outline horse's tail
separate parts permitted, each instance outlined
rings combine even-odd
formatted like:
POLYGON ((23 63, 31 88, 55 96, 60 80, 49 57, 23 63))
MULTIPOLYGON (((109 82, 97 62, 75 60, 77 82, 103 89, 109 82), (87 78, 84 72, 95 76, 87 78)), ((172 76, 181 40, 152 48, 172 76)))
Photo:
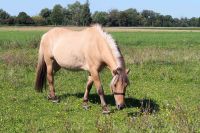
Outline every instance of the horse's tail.
POLYGON ((35 88, 36 91, 38 92, 42 92, 43 90, 43 88, 46 83, 46 79, 47 69, 46 64, 44 60, 44 56, 43 51, 41 47, 42 43, 42 40, 41 40, 39 52, 38 62, 36 72, 35 88))

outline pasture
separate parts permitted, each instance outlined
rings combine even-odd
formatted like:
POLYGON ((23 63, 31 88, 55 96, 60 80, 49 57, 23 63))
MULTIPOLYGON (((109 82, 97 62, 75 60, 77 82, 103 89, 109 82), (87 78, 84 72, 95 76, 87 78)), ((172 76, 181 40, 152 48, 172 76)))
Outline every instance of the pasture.
POLYGON ((126 100, 127 108, 120 111, 116 110, 114 99, 110 91, 109 85, 112 78, 110 73, 106 68, 101 74, 101 78, 106 96, 106 100, 112 112, 110 115, 103 115, 100 105, 100 101, 95 88, 93 87, 90 94, 90 102, 91 108, 87 111, 82 108, 82 98, 84 94, 87 77, 87 72, 81 71, 77 72, 73 72, 62 69, 55 75, 55 84, 56 92, 62 101, 57 104, 47 101, 48 87, 44 93, 36 93, 34 89, 35 69, 37 63, 38 47, 41 35, 49 28, 40 29, 34 28, 27 30, 18 28, 13 30, 10 28, 1 28, 0 33, 0 92, 0 132, 95 132, 99 132, 103 133, 112 132, 120 133, 127 132, 200 132, 200 38, 200 32, 189 29, 179 30, 161 30, 157 29, 139 30, 118 30, 108 29, 118 43, 125 58, 126 64, 131 71, 129 74, 130 85, 127 89, 126 96, 126 100))

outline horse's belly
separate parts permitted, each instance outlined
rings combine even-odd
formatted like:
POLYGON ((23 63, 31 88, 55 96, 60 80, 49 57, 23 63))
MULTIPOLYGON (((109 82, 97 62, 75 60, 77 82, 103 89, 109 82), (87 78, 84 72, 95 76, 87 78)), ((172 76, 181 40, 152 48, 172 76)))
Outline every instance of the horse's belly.
POLYGON ((86 62, 85 57, 83 50, 82 43, 78 42, 75 40, 68 39, 58 38, 57 42, 54 45, 52 52, 55 59, 60 66, 64 68, 71 69, 81 69, 88 70, 88 67, 86 62))
POLYGON ((88 70, 88 68, 87 64, 86 64, 83 56, 81 56, 83 57, 79 56, 73 54, 69 55, 65 53, 64 55, 66 56, 60 56, 58 55, 54 57, 57 62, 60 66, 64 68, 69 69, 80 70, 78 69, 88 70))

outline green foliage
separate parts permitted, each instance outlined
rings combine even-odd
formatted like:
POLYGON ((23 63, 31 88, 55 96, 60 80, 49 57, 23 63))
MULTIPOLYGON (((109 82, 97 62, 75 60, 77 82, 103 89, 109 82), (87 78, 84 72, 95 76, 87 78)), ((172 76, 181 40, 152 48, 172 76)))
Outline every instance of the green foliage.
POLYGON ((7 12, 2 9, 0 9, 0 24, 8 24, 8 19, 9 21, 10 16, 7 12))
POLYGON ((135 9, 129 8, 131 9, 128 9, 122 12, 126 12, 124 13, 127 14, 127 25, 125 26, 135 26, 139 25, 139 17, 138 16, 139 14, 136 9, 135 9))
POLYGON ((40 11, 40 16, 41 16, 46 19, 50 17, 51 15, 51 10, 47 8, 45 8, 40 11))
POLYGON ((119 26, 119 22, 120 12, 116 9, 114 9, 109 12, 108 23, 107 25, 110 26, 119 26))
POLYGON ((17 17, 16 19, 17 23, 17 24, 22 25, 29 25, 34 23, 34 22, 31 17, 24 12, 20 12, 17 17))
MULTIPOLYGON (((186 18, 174 18, 170 15, 163 15, 159 13, 155 12, 151 10, 144 10, 140 12, 139 12, 135 9, 131 8, 121 11, 117 9, 112 9, 107 12, 95 11, 94 14, 91 14, 90 9, 90 5, 88 0, 86 0, 86 2, 82 4, 78 1, 76 1, 73 3, 66 6, 68 7, 63 7, 60 5, 55 5, 53 9, 51 9, 45 8, 40 11, 39 15, 45 19, 45 25, 65 25, 84 26, 88 26, 92 23, 91 22, 95 23, 99 23, 103 25, 104 26, 120 26, 127 27, 136 26, 159 27, 199 27, 200 25, 200 20, 198 17, 186 18)), ((10 16, 9 14, 1 9, 0 10, 0 25, 42 25, 41 19, 37 20, 33 15, 33 19, 36 19, 36 21, 34 21, 24 12, 25 14, 21 16, 26 16, 25 18, 21 19, 10 16)))
POLYGON ((52 23, 55 25, 61 25, 63 21, 64 16, 63 9, 61 5, 55 5, 52 11, 51 16, 52 23))
POLYGON ((46 22, 47 25, 50 25, 51 23, 51 10, 47 8, 45 8, 40 11, 40 16, 44 18, 46 22))
POLYGON ((198 19, 198 25, 200 28, 200 16, 198 19))
POLYGON ((81 25, 82 16, 81 15, 82 10, 82 6, 80 2, 77 1, 73 4, 69 4, 68 6, 68 10, 71 16, 70 21, 71 19, 70 24, 78 26, 81 25))
POLYGON ((108 21, 108 13, 105 12, 101 12, 97 11, 92 15, 92 19, 93 23, 98 23, 104 26, 106 26, 106 25, 108 21))
POLYGON ((89 6, 89 2, 87 0, 85 4, 81 4, 81 3, 77 1, 73 4, 68 5, 67 11, 68 11, 69 24, 79 26, 86 26, 90 25, 92 20, 89 6))
POLYGON ((81 25, 85 26, 89 26, 90 25, 92 20, 89 6, 89 1, 87 0, 85 4, 81 5, 83 6, 82 9, 82 15, 81 13, 82 19, 82 24, 81 25))
POLYGON ((46 24, 46 21, 43 17, 39 16, 33 16, 32 18, 35 24, 36 25, 41 26, 46 24))
POLYGON ((10 16, 7 12, 1 9, 0 10, 0 19, 8 19, 10 16))
POLYGON ((93 132, 121 132, 119 133, 137 132, 200 132, 200 110, 199 101, 200 69, 199 65, 200 53, 200 33, 190 32, 124 32, 113 32, 111 33, 118 42, 125 59, 127 67, 132 71, 129 73, 130 85, 127 89, 126 96, 126 100, 127 108, 120 111, 116 110, 115 103, 109 88, 109 83, 111 80, 111 74, 107 68, 101 74, 101 79, 105 90, 106 100, 112 111, 111 115, 102 115, 99 98, 94 87, 92 88, 90 96, 90 102, 91 108, 87 111, 82 108, 82 99, 84 92, 87 79, 87 72, 74 72, 63 69, 56 73, 55 80, 56 94, 61 97, 61 102, 57 104, 52 103, 47 100, 48 89, 43 93, 36 93, 34 89, 35 67, 37 63, 38 51, 38 47, 32 47, 39 44, 40 38, 44 31, 0 31, 0 91, 0 132, 93 132))

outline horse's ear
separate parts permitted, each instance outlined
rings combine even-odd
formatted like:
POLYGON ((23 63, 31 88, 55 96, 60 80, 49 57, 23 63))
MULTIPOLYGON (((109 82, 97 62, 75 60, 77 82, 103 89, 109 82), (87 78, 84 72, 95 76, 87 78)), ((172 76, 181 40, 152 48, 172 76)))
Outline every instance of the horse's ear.
POLYGON ((113 74, 116 75, 121 73, 122 69, 120 68, 115 69, 117 70, 113 70, 113 74))
POLYGON ((126 69, 126 73, 127 75, 130 71, 130 69, 126 69))

